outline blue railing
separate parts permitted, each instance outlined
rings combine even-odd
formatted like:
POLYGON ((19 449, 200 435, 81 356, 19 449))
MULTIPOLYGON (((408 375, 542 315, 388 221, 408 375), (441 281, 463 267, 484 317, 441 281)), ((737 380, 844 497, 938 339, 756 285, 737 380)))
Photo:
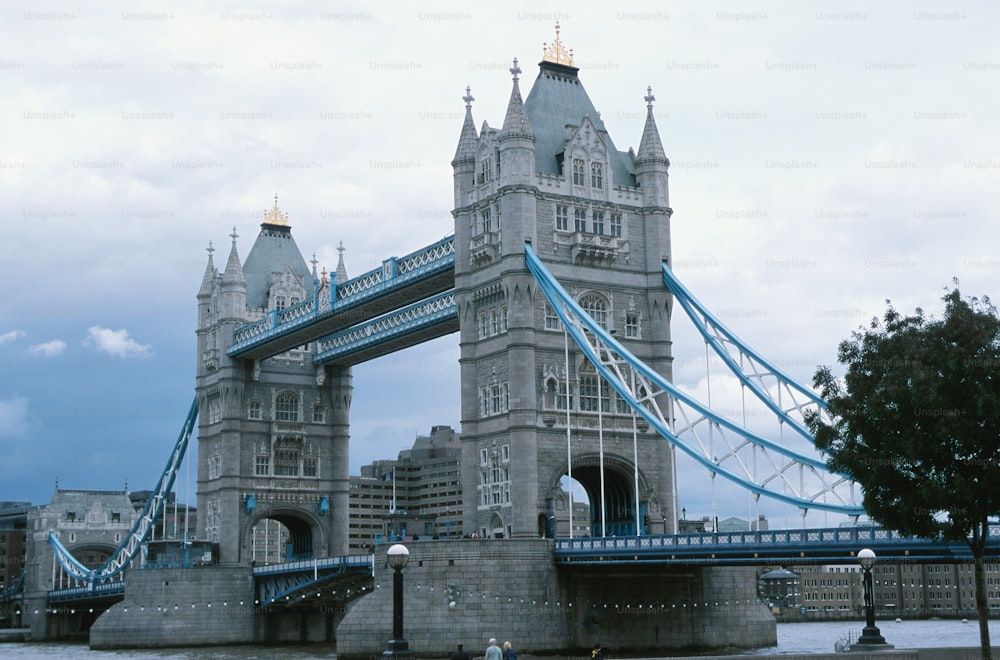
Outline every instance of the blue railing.
POLYGON ((311 299, 280 311, 272 311, 259 321, 237 328, 234 334, 234 342, 227 350, 228 355, 233 356, 302 327, 344 311, 387 293, 449 271, 453 271, 455 255, 454 236, 449 236, 439 241, 400 258, 394 257, 384 260, 380 267, 340 284, 334 284, 331 288, 329 300, 320 300, 315 289, 311 299))
MULTIPOLYGON (((932 562, 966 561, 973 555, 966 542, 921 538, 874 526, 814 529, 704 533, 619 537, 585 537, 555 540, 554 554, 558 563, 638 563, 643 561, 660 563, 679 562, 712 564, 729 563, 735 564, 787 562, 856 562, 856 551, 866 547, 872 549, 881 559, 932 562)), ((1000 556, 1000 524, 989 527, 988 554, 1000 556)))

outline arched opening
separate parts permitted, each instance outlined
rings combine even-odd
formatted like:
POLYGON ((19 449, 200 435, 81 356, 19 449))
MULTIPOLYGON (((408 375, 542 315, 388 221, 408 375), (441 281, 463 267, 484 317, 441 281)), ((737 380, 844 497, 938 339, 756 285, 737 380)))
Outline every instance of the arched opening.
POLYGON ((497 512, 493 512, 490 517, 488 529, 486 529, 485 538, 504 538, 508 536, 502 517, 497 512))
POLYGON ((257 565, 265 565, 313 558, 314 548, 312 527, 308 521, 294 515, 277 513, 258 519, 248 531, 247 546, 249 561, 257 565))
POLYGON ((603 507, 602 502, 602 478, 600 465, 594 456, 583 456, 573 462, 572 479, 565 473, 561 475, 559 489, 552 506, 548 531, 559 537, 606 536, 633 536, 648 533, 648 524, 645 518, 647 504, 641 500, 638 508, 639 526, 636 525, 636 498, 634 477, 631 466, 612 460, 605 463, 603 473, 603 507))

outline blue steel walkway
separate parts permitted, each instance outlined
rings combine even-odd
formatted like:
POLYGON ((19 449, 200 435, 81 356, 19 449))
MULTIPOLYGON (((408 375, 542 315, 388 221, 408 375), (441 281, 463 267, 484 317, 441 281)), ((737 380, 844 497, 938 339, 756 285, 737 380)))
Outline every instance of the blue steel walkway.
MULTIPOLYGON (((557 565, 595 565, 678 564, 708 566, 718 565, 857 564, 857 551, 866 548, 873 550, 881 563, 936 563, 949 564, 971 562, 972 555, 968 545, 960 541, 929 540, 900 534, 880 527, 863 526, 818 529, 723 533, 707 533, 629 537, 586 537, 556 540, 554 553, 557 565)), ((990 526, 986 555, 1000 558, 1000 525, 990 526)))

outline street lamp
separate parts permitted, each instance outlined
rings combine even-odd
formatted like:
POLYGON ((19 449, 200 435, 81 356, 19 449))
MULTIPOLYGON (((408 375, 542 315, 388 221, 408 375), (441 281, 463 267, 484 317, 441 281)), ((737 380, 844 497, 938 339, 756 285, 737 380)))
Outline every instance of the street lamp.
POLYGON ((871 549, 865 548, 858 552, 857 558, 863 570, 863 581, 866 618, 866 625, 860 637, 852 648, 860 646, 869 646, 890 647, 875 624, 874 611, 874 591, 871 570, 876 561, 876 555, 871 549))
POLYGON ((408 643, 403 637, 403 581, 402 570, 408 562, 409 552, 403 544, 396 544, 387 549, 387 563, 394 569, 393 586, 393 638, 389 641, 387 650, 383 652, 383 658, 407 658, 412 657, 412 653, 408 648, 408 643))

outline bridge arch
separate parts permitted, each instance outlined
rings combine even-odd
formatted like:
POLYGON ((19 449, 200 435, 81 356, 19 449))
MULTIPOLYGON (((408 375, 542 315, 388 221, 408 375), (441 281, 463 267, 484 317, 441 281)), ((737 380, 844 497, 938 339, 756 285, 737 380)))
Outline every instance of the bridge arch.
POLYGON ((262 563, 266 561, 273 561, 278 563, 326 556, 327 549, 322 537, 322 524, 315 516, 301 509, 290 507, 275 507, 256 512, 248 518, 241 535, 242 539, 242 554, 246 562, 262 563), (265 521, 272 521, 279 523, 272 528, 265 521), (259 538, 263 533, 266 538, 259 538))
MULTIPOLYGON (((603 458, 603 492, 602 481, 601 457, 599 453, 587 452, 572 456, 572 475, 565 460, 552 474, 548 490, 550 501, 544 536, 557 536, 556 509, 565 509, 568 503, 564 501, 560 505, 558 501, 561 497, 565 500, 561 483, 563 477, 570 477, 582 487, 588 498, 587 534, 591 536, 634 536, 636 532, 636 489, 634 464, 621 456, 606 454, 603 458), (606 519, 602 522, 602 491, 604 496, 603 512, 606 519)), ((648 515, 651 509, 659 509, 647 477, 640 468, 638 472, 639 527, 641 534, 649 533, 648 515)), ((579 532, 580 524, 574 521, 575 535, 579 532)), ((538 529, 542 532, 541 518, 538 529)))

